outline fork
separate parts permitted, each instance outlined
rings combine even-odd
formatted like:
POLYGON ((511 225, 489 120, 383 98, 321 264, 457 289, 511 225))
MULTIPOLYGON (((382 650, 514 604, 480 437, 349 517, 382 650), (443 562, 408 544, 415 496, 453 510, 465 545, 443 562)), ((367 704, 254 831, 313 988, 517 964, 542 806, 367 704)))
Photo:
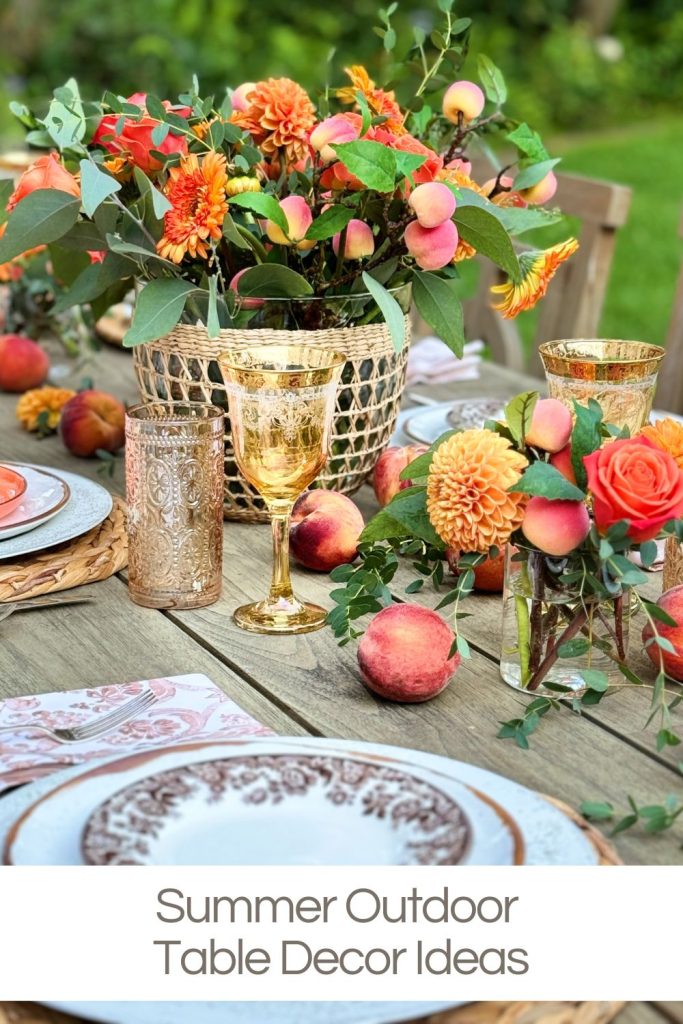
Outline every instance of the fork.
POLYGON ((55 598, 45 597, 23 600, 23 601, 8 603, 0 603, 0 622, 12 615, 13 613, 33 610, 37 610, 54 607, 60 607, 78 604, 88 604, 93 602, 93 598, 70 596, 72 597, 55 598))
POLYGON ((63 744, 80 743, 95 739, 106 733, 113 731, 136 717, 158 700, 158 696, 149 688, 141 694, 105 715, 82 725, 71 728, 52 728, 41 725, 25 723, 9 726, 0 727, 0 733, 12 732, 16 733, 30 731, 45 734, 57 742, 63 744))

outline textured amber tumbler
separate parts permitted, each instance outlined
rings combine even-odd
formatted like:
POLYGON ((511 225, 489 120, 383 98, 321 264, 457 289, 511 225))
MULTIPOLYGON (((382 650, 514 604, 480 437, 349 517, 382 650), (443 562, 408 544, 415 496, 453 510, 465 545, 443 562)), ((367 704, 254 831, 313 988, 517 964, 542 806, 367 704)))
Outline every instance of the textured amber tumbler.
POLYGON ((223 476, 223 445, 224 413, 216 407, 189 403, 156 403, 129 408, 126 418, 126 482, 128 510, 129 566, 129 593, 134 603, 153 608, 196 608, 211 604, 220 597, 222 576, 223 476))
POLYGON ((605 420, 621 429, 627 427, 633 436, 648 422, 654 397, 659 367, 665 351, 662 347, 645 342, 597 339, 574 339, 546 342, 539 349, 547 378, 549 396, 561 401, 573 410, 573 401, 585 406, 591 398, 600 404, 605 420))

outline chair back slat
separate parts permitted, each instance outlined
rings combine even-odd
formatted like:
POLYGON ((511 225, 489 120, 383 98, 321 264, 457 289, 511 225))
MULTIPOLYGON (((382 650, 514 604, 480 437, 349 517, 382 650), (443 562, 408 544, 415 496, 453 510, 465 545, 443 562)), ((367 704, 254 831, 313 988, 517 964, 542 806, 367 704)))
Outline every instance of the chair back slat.
MULTIPOLYGON (((655 402, 657 407, 679 414, 683 414, 683 265, 682 263, 675 294, 672 315, 665 344, 667 354, 663 365, 665 370, 659 375, 655 402)), ((683 216, 679 228, 679 234, 683 239, 683 216)))

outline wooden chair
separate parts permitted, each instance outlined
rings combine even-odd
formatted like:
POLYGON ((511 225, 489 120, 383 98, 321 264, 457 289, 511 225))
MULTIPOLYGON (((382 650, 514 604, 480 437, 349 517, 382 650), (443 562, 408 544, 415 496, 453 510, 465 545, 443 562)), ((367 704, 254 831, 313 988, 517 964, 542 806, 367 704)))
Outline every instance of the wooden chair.
MULTIPOLYGON (((537 346, 547 340, 597 336, 618 229, 626 222, 632 197, 632 190, 626 186, 565 174, 558 174, 558 190, 553 200, 565 213, 581 222, 579 233, 580 248, 558 271, 540 305, 533 352, 528 367, 534 374, 543 375, 537 346)), ((506 275, 487 261, 483 263, 477 296, 465 303, 465 327, 468 338, 482 338, 489 346, 495 361, 516 370, 527 369, 521 337, 514 321, 503 319, 491 306, 490 286, 506 280, 506 275)), ((491 176, 491 171, 474 165, 474 180, 482 181, 491 176)))
MULTIPOLYGON (((683 266, 682 264, 675 295, 672 315, 665 344, 667 351, 664 370, 659 377, 655 403, 655 407, 678 413, 683 413, 683 266)), ((679 227, 679 234, 683 239, 683 217, 679 227)))

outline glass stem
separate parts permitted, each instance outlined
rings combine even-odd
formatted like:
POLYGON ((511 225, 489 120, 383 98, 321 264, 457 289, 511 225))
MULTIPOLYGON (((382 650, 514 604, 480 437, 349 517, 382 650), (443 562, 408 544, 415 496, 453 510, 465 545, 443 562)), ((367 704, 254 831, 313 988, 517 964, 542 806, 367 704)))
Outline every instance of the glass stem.
POLYGON ((288 603, 294 601, 294 597, 291 584, 289 561, 289 530, 292 502, 273 502, 269 507, 271 518, 273 545, 273 564, 269 600, 269 604, 277 604, 284 601, 288 603))

